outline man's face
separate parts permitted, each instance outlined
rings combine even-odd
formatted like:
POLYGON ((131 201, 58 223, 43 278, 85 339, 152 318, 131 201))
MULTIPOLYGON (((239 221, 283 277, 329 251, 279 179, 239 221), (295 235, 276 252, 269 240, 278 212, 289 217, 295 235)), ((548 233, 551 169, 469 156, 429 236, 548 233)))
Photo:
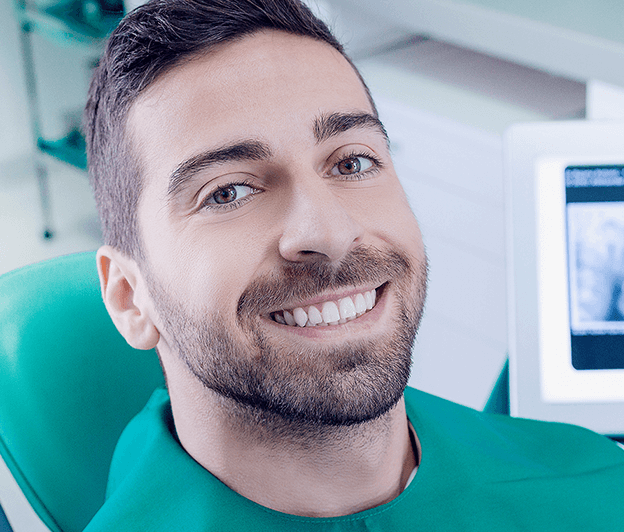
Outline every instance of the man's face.
POLYGON ((279 32, 261 32, 214 50, 174 69, 157 81, 133 104, 128 127, 142 165, 145 184, 138 213, 146 261, 143 269, 156 313, 155 322, 161 334, 159 350, 166 368, 168 357, 180 357, 201 383, 241 404, 290 419, 320 424, 349 424, 377 417, 397 403, 409 376, 411 347, 425 300, 426 260, 419 230, 393 168, 385 137, 356 73, 339 53, 326 44, 279 32))

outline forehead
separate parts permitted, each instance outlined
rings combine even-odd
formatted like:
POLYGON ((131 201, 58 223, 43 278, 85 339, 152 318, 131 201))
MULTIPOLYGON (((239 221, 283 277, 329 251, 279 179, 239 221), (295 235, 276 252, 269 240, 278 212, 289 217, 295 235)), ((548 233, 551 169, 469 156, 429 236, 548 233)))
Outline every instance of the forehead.
POLYGON ((176 67, 161 77, 140 96, 131 108, 128 121, 128 132, 149 175, 171 172, 182 160, 205 149, 247 138, 261 138, 278 148, 313 139, 313 119, 321 114, 335 112, 373 112, 361 81, 347 60, 328 44, 308 38, 275 31, 264 31, 210 50, 205 54, 176 67))

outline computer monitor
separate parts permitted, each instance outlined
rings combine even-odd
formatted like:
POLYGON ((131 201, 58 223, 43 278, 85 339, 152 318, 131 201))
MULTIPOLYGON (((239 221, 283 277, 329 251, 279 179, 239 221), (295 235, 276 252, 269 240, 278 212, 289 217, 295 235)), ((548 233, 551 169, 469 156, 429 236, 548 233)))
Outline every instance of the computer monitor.
POLYGON ((565 121, 561 122, 514 125, 505 136, 505 159, 507 214, 510 386, 510 407, 512 415, 537 419, 574 423, 611 436, 624 436, 624 122, 565 121))

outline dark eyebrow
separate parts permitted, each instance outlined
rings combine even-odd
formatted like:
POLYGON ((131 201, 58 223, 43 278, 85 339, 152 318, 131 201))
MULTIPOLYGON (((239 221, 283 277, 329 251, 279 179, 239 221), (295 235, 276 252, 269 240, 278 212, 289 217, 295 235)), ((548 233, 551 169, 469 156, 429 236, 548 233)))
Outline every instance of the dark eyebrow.
POLYGON ((381 121, 374 115, 367 113, 332 113, 322 115, 316 118, 313 126, 314 134, 317 143, 320 143, 334 136, 355 128, 370 129, 376 130, 383 136, 387 143, 389 143, 388 135, 381 121))
POLYGON ((170 197, 175 196, 191 178, 199 172, 218 164, 233 161, 255 161, 268 159, 271 155, 271 151, 267 145, 261 142, 254 140, 247 140, 215 149, 203 152, 190 158, 179 164, 169 177, 169 182, 167 194, 170 197))

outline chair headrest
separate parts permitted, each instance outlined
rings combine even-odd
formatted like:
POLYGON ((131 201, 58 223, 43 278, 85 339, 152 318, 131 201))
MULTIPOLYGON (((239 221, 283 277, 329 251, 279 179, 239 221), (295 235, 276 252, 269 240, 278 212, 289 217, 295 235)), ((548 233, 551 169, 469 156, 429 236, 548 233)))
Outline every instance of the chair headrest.
POLYGON ((81 531, 103 502, 109 465, 116 442, 126 424, 143 406, 154 389, 163 384, 163 377, 155 351, 138 351, 129 346, 114 327, 101 298, 94 252, 66 256, 25 267, 0 277, 0 452, 34 509, 52 530, 81 531))

